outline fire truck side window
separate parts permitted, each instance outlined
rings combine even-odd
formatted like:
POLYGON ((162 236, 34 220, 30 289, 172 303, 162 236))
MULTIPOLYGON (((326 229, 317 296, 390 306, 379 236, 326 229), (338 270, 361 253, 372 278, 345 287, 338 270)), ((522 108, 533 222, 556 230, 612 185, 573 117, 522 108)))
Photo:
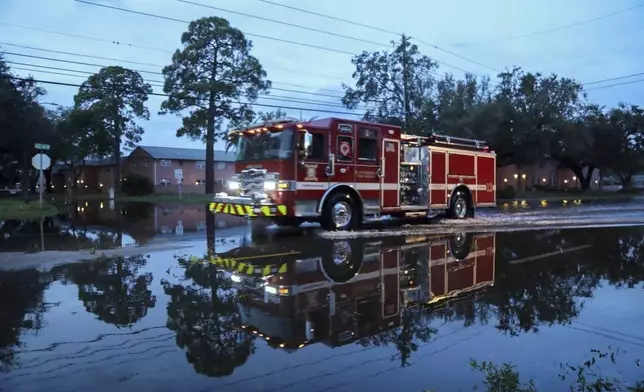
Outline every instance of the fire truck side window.
POLYGON ((358 160, 376 161, 378 156, 377 131, 372 129, 363 129, 365 128, 359 130, 358 149, 358 160))
POLYGON ((325 161, 325 134, 321 133, 312 133, 312 145, 311 143, 309 154, 307 160, 316 160, 325 161))

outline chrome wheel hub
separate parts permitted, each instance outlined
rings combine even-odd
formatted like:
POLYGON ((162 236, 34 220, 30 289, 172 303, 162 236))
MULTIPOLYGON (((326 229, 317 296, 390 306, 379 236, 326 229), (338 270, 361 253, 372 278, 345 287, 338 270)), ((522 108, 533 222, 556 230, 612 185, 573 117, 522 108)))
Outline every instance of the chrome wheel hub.
POLYGON ((456 217, 460 218, 464 218, 466 214, 467 210, 467 205, 465 200, 461 198, 458 198, 455 203, 455 209, 454 207, 456 217))
POLYGON ((351 260, 351 248, 349 243, 345 241, 341 242, 334 243, 333 257, 333 261, 335 265, 347 265, 351 260))
POLYGON ((350 206, 347 202, 341 201, 333 206, 332 215, 332 221, 336 227, 343 227, 348 225, 351 221, 352 215, 352 211, 350 206))

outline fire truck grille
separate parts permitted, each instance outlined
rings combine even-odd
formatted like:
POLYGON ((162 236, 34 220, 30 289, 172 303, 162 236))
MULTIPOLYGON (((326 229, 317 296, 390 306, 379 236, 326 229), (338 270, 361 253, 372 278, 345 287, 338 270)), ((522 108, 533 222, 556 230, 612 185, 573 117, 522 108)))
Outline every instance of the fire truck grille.
POLYGON ((246 195, 254 193, 264 193, 264 182, 266 179, 266 169, 248 169, 242 171, 239 176, 240 190, 241 188, 242 195, 246 195))

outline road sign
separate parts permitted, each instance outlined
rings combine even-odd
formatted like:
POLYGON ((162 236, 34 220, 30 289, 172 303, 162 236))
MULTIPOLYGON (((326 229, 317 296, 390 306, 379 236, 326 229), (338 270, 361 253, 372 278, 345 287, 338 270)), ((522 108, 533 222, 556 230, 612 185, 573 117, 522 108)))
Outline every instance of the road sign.
POLYGON ((175 169, 174 173, 175 175, 175 179, 179 180, 182 179, 183 179, 183 173, 182 169, 175 169))
POLYGON ((34 147, 38 150, 43 150, 45 151, 50 150, 50 146, 49 144, 39 143, 35 143, 34 147))
POLYGON ((48 169, 51 163, 51 161, 49 157, 45 154, 42 154, 38 153, 40 154, 35 154, 32 158, 32 164, 34 168, 40 170, 44 170, 48 169))

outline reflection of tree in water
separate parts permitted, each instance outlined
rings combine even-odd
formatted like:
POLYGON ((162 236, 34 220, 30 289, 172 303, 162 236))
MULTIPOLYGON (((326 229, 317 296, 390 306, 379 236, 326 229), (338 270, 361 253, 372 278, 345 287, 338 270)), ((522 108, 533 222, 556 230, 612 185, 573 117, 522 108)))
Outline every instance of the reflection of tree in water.
POLYGON ((392 356, 392 360, 399 358, 402 367, 408 366, 412 353, 417 351, 419 347, 419 343, 426 343, 430 341, 431 337, 435 334, 436 330, 430 326, 431 320, 426 310, 419 307, 409 307, 402 310, 401 323, 399 327, 381 332, 373 335, 360 338, 356 343, 365 347, 386 347, 395 346, 398 353, 392 356))
POLYGON ((59 276, 62 275, 66 284, 70 282, 78 286, 78 297, 83 303, 87 311, 96 315, 98 319, 110 324, 120 327, 133 325, 146 315, 149 308, 154 308, 157 299, 148 288, 153 278, 151 273, 140 274, 139 269, 145 266, 147 259, 144 255, 132 257, 116 258, 87 263, 72 264, 54 268, 52 272, 59 276))
POLYGON ((38 331, 42 325, 42 314, 47 310, 43 300, 43 293, 47 285, 41 278, 41 274, 36 270, 10 271, 0 271, 0 318, 0 371, 4 372, 9 370, 15 363, 14 349, 24 346, 20 339, 20 335, 28 330, 38 331))
POLYGON ((460 301, 451 304, 440 311, 437 316, 446 320, 464 320, 466 326, 475 322, 483 323, 492 318, 498 319, 497 328, 513 335, 539 330, 539 326, 545 325, 568 324, 581 313, 586 298, 590 298, 602 279, 618 287, 633 287, 644 280, 644 228, 607 228, 588 230, 569 230, 534 233, 505 233, 497 235, 497 249, 495 287, 477 299, 460 301), (551 253, 584 245, 591 245, 575 252, 558 255, 551 253), (547 255, 542 259, 528 261, 512 265, 511 261, 531 258, 540 255, 547 255))
POLYGON ((186 357, 197 372, 212 377, 231 375, 235 369, 245 363, 254 350, 254 337, 239 329, 240 317, 237 308, 237 296, 230 288, 230 284, 214 266, 203 263, 193 263, 181 260, 180 264, 185 270, 185 281, 181 284, 172 284, 166 281, 162 282, 165 292, 171 297, 167 307, 168 318, 167 327, 176 332, 176 342, 179 347, 186 350, 186 357))

